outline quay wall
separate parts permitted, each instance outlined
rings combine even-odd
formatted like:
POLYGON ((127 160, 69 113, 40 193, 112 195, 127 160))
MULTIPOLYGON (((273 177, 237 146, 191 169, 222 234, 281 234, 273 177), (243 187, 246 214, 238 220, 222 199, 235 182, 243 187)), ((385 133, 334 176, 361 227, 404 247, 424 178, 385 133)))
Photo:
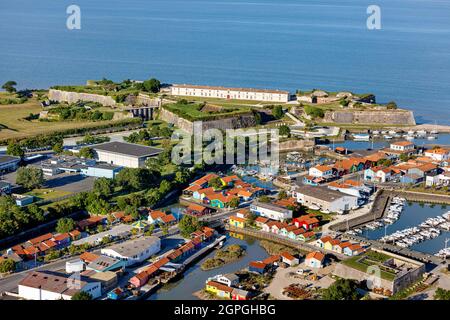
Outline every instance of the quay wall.
POLYGON ((423 202, 437 204, 449 204, 450 206, 450 195, 432 194, 418 192, 410 191, 392 191, 392 195, 397 195, 404 198, 409 201, 419 202, 423 202))
POLYGON ((365 124, 372 125, 370 124, 391 125, 416 125, 413 112, 408 110, 382 110, 384 111, 376 110, 359 110, 361 111, 353 110, 340 110, 336 111, 325 111, 324 122, 330 123, 349 124, 365 124))
POLYGON ((351 229, 360 225, 382 218, 390 201, 391 196, 384 190, 379 190, 376 195, 372 206, 368 213, 364 215, 345 221, 330 226, 330 229, 334 231, 343 231, 347 230, 347 225, 351 229))
MULTIPOLYGON (((242 115, 238 115, 226 117, 222 119, 202 121, 202 130, 215 129, 225 130, 229 129, 233 129, 246 128, 256 126, 256 121, 255 117, 251 114, 244 114, 242 115)), ((192 134, 194 130, 194 122, 188 120, 181 117, 166 109, 161 108, 159 115, 160 119, 173 124, 184 131, 192 134)))
POLYGON ((297 150, 312 151, 315 145, 315 140, 313 139, 306 140, 302 140, 298 139, 300 140, 290 140, 282 142, 279 142, 279 152, 289 152, 295 150, 297 150))

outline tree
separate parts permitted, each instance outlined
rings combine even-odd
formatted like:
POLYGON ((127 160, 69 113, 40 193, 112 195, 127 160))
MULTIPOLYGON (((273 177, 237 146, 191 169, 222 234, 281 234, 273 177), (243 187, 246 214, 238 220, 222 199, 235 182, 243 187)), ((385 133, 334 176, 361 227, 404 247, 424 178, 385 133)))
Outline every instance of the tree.
POLYGON ((434 299, 437 300, 450 300, 450 290, 446 290, 442 288, 437 288, 435 292, 434 299))
POLYGON ((354 280, 348 279, 339 279, 328 288, 326 290, 325 288, 322 299, 326 300, 359 300, 360 296, 357 291, 358 286, 358 282, 354 280))
POLYGON ((307 115, 312 116, 310 117, 314 119, 317 118, 323 118, 324 116, 324 111, 320 108, 312 106, 305 106, 305 108, 304 109, 307 115))
POLYGON ((23 186, 24 188, 29 189, 33 189, 38 188, 43 184, 45 180, 44 179, 43 172, 42 170, 38 168, 28 167, 22 167, 17 170, 16 181, 16 183, 23 186))
POLYGON ((114 183, 112 179, 104 178, 106 177, 102 177, 95 180, 93 188, 93 192, 97 194, 98 196, 103 197, 110 197, 114 190, 114 183))
POLYGON ((289 127, 287 125, 283 125, 279 127, 279 134, 282 136, 287 136, 289 137, 291 132, 289 127))
POLYGON ((0 273, 3 273, 14 272, 16 268, 16 265, 14 261, 10 259, 5 259, 1 261, 0 262, 0 273))
POLYGON ((278 199, 284 199, 288 198, 287 192, 285 190, 281 190, 278 194, 278 199))
POLYGON ((8 144, 7 149, 7 154, 13 156, 22 157, 20 158, 24 157, 25 153, 24 151, 19 144, 11 142, 11 143, 8 144))
POLYGON ((67 233, 74 230, 76 225, 74 220, 70 218, 62 218, 57 221, 56 231, 59 233, 67 233))
POLYGON ((223 186, 222 179, 221 181, 220 177, 216 177, 209 180, 208 185, 210 187, 211 187, 215 189, 221 189, 223 186))
POLYGON ((154 78, 152 78, 143 82, 143 87, 145 91, 155 93, 159 92, 161 85, 160 81, 154 78))
POLYGON ((273 115, 276 119, 280 119, 282 118, 284 114, 283 111, 282 106, 278 105, 276 106, 275 106, 272 113, 273 115))
POLYGON ((238 197, 235 197, 231 199, 229 203, 229 206, 232 208, 237 208, 239 206, 240 202, 238 197))
POLYGON ((116 179, 116 183, 126 189, 131 190, 141 190, 149 187, 155 184, 158 180, 160 176, 160 173, 152 169, 138 168, 124 168, 117 174, 116 179))
POLYGON ((162 195, 166 195, 171 190, 172 186, 170 182, 166 180, 162 180, 159 187, 159 191, 162 195))
POLYGON ((396 109, 398 108, 396 103, 393 101, 391 101, 386 104, 387 109, 396 109))
POLYGON ((71 299, 72 300, 92 300, 93 298, 91 294, 84 291, 79 291, 73 295, 71 299))
POLYGON ((169 231, 169 226, 166 224, 165 224, 161 226, 161 230, 163 235, 165 236, 168 235, 169 231))
POLYGON ((192 233, 196 231, 201 227, 201 224, 196 217, 188 215, 183 215, 178 225, 179 228, 182 236, 185 237, 189 237, 191 233, 192 233))
POLYGON ((262 197, 261 195, 258 199, 259 202, 263 203, 267 203, 271 202, 271 200, 268 196, 264 195, 262 197))
POLYGON ((12 80, 5 82, 2 87, 2 89, 6 90, 9 94, 10 93, 16 92, 16 88, 14 87, 18 84, 14 81, 10 81, 12 80))
POLYGON ((94 154, 92 149, 88 147, 82 147, 79 151, 79 157, 90 159, 94 158, 94 154))
POLYGON ((60 142, 55 144, 54 145, 52 149, 56 154, 59 154, 63 152, 64 151, 63 146, 64 145, 60 142))

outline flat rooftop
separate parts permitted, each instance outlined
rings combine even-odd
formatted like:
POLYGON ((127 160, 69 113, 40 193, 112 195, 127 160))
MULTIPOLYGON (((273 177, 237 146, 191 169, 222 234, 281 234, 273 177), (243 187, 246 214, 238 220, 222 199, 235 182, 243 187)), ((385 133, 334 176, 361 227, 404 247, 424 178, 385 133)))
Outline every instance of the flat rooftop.
POLYGON ((121 243, 105 248, 106 249, 112 250, 116 252, 122 256, 131 257, 137 255, 146 250, 150 247, 155 243, 160 242, 160 238, 153 236, 148 237, 140 238, 134 240, 128 241, 121 243))
POLYGON ((295 188, 296 191, 307 196, 322 200, 322 201, 331 202, 341 198, 345 196, 346 197, 350 197, 357 198, 346 194, 342 193, 338 191, 330 189, 326 187, 322 187, 318 186, 315 187, 306 185, 302 185, 295 188))
POLYGON ((143 157, 156 155, 162 152, 162 149, 135 144, 122 142, 109 142, 93 146, 92 148, 97 151, 101 151, 130 156, 135 157, 143 157))
POLYGON ((12 156, 6 155, 0 155, 0 164, 7 163, 15 161, 19 161, 20 159, 20 158, 12 156))

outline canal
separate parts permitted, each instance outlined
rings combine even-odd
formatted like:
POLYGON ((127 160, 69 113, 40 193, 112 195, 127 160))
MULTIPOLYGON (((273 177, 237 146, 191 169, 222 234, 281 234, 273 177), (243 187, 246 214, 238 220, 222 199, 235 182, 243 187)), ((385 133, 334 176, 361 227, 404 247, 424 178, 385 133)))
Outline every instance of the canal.
MULTIPOLYGON (((417 226, 426 220, 427 218, 436 217, 443 214, 449 210, 450 208, 442 205, 423 204, 407 202, 399 219, 393 224, 388 226, 386 230, 386 235, 389 235, 397 231, 412 227, 417 226)), ((434 254, 445 247, 445 239, 450 237, 450 232, 442 231, 442 233, 436 238, 424 241, 425 242, 418 243, 410 247, 410 249, 430 254, 434 254)), ((385 228, 384 227, 374 230, 364 230, 362 236, 372 240, 376 240, 379 239, 385 235, 385 228)))
POLYGON ((246 252, 246 255, 237 261, 227 264, 219 268, 208 271, 203 271, 200 267, 203 262, 208 258, 214 257, 216 251, 215 250, 187 269, 182 278, 176 282, 168 284, 149 297, 148 300, 197 300, 198 298, 193 295, 193 293, 200 290, 205 287, 205 282, 208 278, 218 274, 223 274, 236 272, 248 266, 249 262, 255 260, 263 260, 269 256, 263 248, 259 244, 259 240, 252 238, 238 235, 241 239, 227 235, 227 239, 224 246, 225 247, 232 244, 238 244, 245 248, 246 252))

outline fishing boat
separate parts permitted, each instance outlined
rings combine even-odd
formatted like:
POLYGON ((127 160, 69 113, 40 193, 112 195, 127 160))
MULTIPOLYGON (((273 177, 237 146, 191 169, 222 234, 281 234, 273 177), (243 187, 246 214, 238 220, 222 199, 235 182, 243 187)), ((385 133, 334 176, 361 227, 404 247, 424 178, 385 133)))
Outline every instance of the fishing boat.
POLYGON ((354 134, 353 137, 354 140, 361 141, 369 141, 370 139, 370 135, 366 134, 354 134))

